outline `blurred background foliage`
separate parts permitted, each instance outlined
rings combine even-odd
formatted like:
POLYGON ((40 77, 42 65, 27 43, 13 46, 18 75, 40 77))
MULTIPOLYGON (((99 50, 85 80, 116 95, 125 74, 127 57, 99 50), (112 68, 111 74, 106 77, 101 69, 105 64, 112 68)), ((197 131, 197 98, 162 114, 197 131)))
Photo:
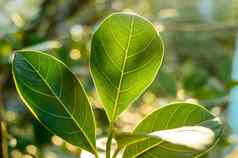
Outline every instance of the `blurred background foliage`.
POLYGON ((132 11, 144 16, 152 21, 160 32, 165 44, 165 58, 160 71, 156 79, 150 87, 129 110, 121 116, 117 126, 124 130, 130 130, 147 114, 161 105, 178 100, 200 103, 222 118, 224 125, 224 136, 217 146, 204 157, 211 158, 218 158, 225 157, 229 158, 238 157, 238 152, 235 147, 238 142, 236 136, 231 131, 234 122, 228 123, 229 92, 238 82, 231 80, 233 58, 238 37, 238 0, 123 0, 4 0, 0 0, 0 118, 6 125, 8 133, 8 140, 9 158, 74 158, 79 157, 88 158, 87 153, 83 153, 77 148, 65 142, 60 138, 48 132, 35 120, 19 99, 12 81, 10 61, 12 53, 16 50, 29 48, 44 51, 55 56, 67 64, 82 82, 89 96, 97 118, 97 134, 99 147, 103 153, 105 142, 104 137, 106 133, 107 119, 101 104, 96 94, 89 70, 90 40, 93 32, 101 20, 110 13, 117 11, 132 11))

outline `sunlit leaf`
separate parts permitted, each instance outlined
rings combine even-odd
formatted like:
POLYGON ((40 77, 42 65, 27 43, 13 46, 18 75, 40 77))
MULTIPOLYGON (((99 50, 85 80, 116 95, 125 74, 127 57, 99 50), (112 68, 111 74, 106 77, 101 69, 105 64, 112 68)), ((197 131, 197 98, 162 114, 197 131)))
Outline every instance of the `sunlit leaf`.
POLYGON ((116 120, 117 116, 123 112, 153 81, 158 71, 162 61, 163 55, 163 45, 158 33, 151 23, 145 19, 137 15, 129 13, 115 13, 105 19, 95 32, 92 40, 91 59, 91 70, 94 81, 96 85, 97 91, 104 105, 107 114, 110 120, 112 121, 116 120))
POLYGON ((123 142, 125 147, 127 146, 124 152, 123 158, 148 158, 153 157, 166 158, 170 157, 177 158, 192 158, 203 154, 208 151, 211 147, 215 145, 222 133, 221 123, 218 118, 217 118, 204 108, 202 106, 186 103, 174 103, 158 109, 143 120, 136 128, 133 132, 135 135, 141 134, 148 137, 136 139, 136 137, 134 137, 131 142, 123 142))
POLYGON ((95 132, 95 123, 93 113, 87 98, 85 92, 80 83, 70 70, 61 62, 55 58, 44 53, 31 51, 21 51, 16 53, 12 65, 14 81, 18 92, 22 100, 25 104, 39 121, 52 132, 60 136, 70 143, 78 146, 93 153, 96 153, 95 132))

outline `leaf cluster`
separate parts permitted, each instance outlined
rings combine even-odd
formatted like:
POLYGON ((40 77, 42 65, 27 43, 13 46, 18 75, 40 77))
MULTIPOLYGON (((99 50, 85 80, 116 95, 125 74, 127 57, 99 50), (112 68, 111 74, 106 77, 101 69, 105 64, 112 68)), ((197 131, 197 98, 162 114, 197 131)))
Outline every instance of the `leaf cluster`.
MULTIPOLYGON (((162 107, 150 114, 130 133, 119 132, 114 130, 114 125, 120 115, 148 88, 155 78, 161 65, 163 58, 164 48, 163 43, 157 30, 147 19, 135 14, 121 12, 123 13, 115 13, 107 17, 98 27, 93 35, 91 47, 90 68, 97 92, 102 102, 110 123, 108 140, 106 152, 107 158, 116 157, 119 151, 123 151, 123 158, 136 158, 161 157, 186 158, 197 157, 206 152, 215 145, 222 133, 221 123, 216 117, 203 107, 199 105, 187 103, 173 103, 162 107), (118 148, 112 157, 111 153, 111 142, 114 137, 117 140, 118 148)), ((28 50, 23 50, 15 53, 14 59, 12 65, 12 70, 15 84, 18 92, 22 100, 37 119, 48 129, 68 142, 92 153, 98 158, 98 153, 96 147, 95 120, 92 108, 84 89, 77 78, 63 62, 50 55, 40 52, 28 50)))

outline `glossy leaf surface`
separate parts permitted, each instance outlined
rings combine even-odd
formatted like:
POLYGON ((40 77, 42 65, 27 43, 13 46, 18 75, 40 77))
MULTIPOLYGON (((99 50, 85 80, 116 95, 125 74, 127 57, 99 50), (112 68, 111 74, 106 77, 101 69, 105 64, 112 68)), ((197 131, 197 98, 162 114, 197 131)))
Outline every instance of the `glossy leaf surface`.
POLYGON ((120 141, 124 146, 128 145, 127 146, 124 152, 123 158, 154 158, 152 157, 165 158, 171 157, 176 158, 190 158, 197 157, 201 155, 211 148, 218 140, 222 133, 221 125, 219 119, 217 118, 204 108, 202 106, 186 103, 174 103, 163 107, 154 112, 144 119, 136 128, 133 133, 138 135, 139 134, 146 134, 148 137, 144 139, 139 138, 138 140, 134 137, 130 136, 132 141, 128 143, 128 139, 122 138, 121 137, 120 141))
POLYGON ((25 104, 39 121, 52 132, 58 135, 70 143, 78 146, 93 153, 96 153, 95 132, 95 123, 93 113, 85 92, 80 83, 70 70, 61 62, 55 58, 44 53, 32 51, 20 51, 15 54, 12 66, 14 79, 17 90, 21 98, 25 104))
POLYGON ((111 121, 116 120, 117 116, 125 110, 151 83, 154 79, 158 71, 162 61, 163 55, 163 45, 158 33, 151 23, 145 19, 135 14, 127 13, 115 13, 105 19, 95 32, 92 40, 91 59, 91 70, 96 87, 100 97, 105 107, 108 116, 111 121))

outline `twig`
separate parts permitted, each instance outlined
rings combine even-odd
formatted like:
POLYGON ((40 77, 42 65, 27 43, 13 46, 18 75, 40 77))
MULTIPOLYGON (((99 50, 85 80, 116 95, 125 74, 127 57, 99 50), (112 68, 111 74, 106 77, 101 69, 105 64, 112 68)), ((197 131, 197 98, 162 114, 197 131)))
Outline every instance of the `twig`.
POLYGON ((110 158, 111 156, 111 149, 112 139, 113 133, 111 129, 109 129, 108 140, 107 139, 106 150, 106 158, 110 158))

